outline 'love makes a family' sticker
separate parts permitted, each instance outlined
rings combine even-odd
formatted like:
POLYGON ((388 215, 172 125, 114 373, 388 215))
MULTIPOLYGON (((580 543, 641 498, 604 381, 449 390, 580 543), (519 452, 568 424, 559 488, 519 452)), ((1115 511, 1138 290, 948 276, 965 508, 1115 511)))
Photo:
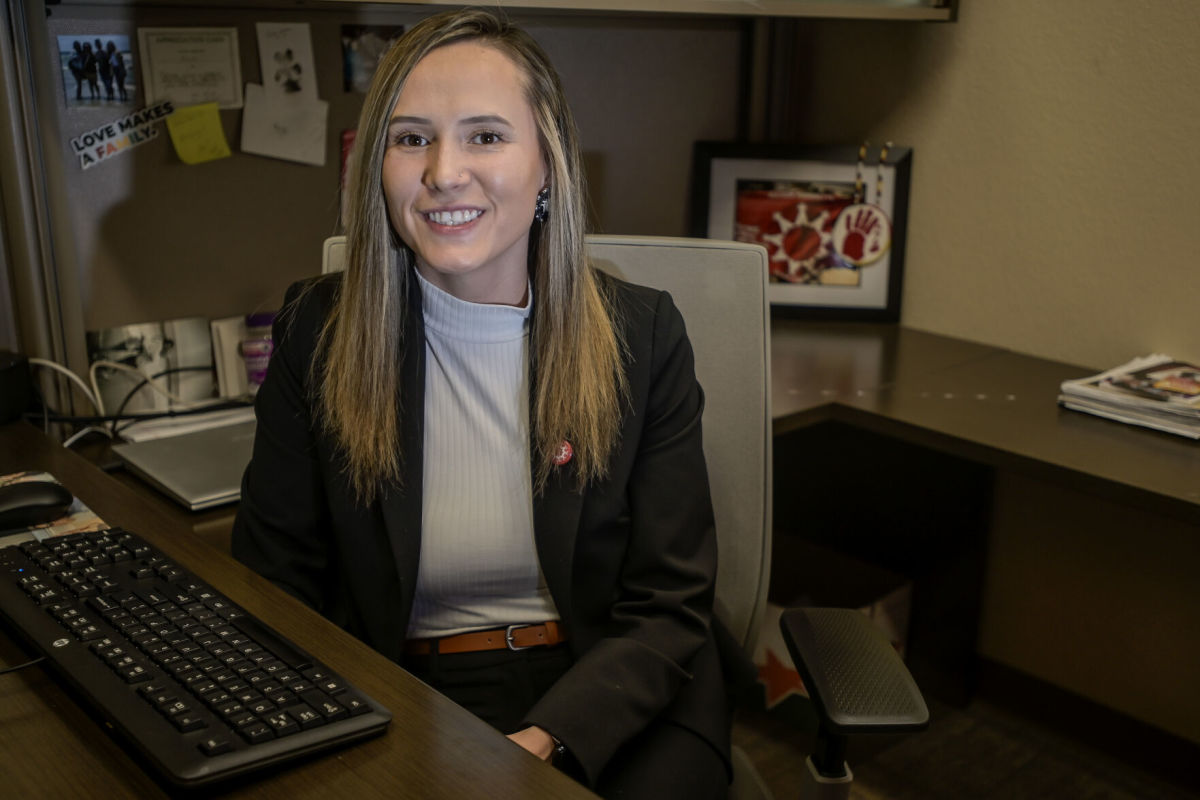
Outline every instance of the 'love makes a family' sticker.
POLYGON ((163 101, 86 132, 72 139, 71 143, 74 153, 79 157, 81 168, 85 170, 103 161, 157 137, 159 132, 158 123, 174 112, 174 107, 170 101, 163 101))

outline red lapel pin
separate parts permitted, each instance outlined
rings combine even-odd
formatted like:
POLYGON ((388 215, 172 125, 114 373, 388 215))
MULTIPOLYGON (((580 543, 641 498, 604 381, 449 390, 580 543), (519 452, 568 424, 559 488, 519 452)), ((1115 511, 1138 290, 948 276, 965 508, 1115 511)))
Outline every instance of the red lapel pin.
POLYGON ((553 463, 557 466, 562 466, 569 462, 573 456, 573 448, 569 441, 564 439, 558 446, 552 459, 553 463))

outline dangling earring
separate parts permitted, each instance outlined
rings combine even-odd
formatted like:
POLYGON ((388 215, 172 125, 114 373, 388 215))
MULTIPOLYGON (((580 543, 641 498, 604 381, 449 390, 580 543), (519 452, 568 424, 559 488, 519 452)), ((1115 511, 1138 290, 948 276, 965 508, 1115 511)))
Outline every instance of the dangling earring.
POLYGON ((549 203, 550 191, 548 187, 542 189, 538 194, 535 205, 535 209, 534 220, 539 223, 545 223, 549 216, 549 203))

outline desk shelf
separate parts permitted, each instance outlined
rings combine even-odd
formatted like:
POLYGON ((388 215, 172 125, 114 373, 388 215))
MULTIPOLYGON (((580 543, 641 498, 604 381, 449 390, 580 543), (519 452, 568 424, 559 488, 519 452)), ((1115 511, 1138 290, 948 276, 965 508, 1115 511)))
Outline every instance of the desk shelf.
MULTIPOLYGON (((505 4, 510 8, 519 9, 718 15, 900 20, 907 21, 953 21, 957 4, 948 0, 514 0, 505 4)), ((405 5, 462 5, 458 0, 409 0, 405 5)), ((332 2, 357 3, 361 0, 332 0, 332 2)), ((392 0, 392 4, 399 4, 402 0, 392 0)))
MULTIPOLYGON (((860 19, 907 21, 950 22, 956 20, 957 0, 512 0, 501 3, 506 10, 620 13, 754 17, 860 19)), ((418 8, 422 6, 463 6, 460 0, 310 0, 255 0, 240 7, 275 8, 328 8, 342 6, 378 6, 418 8)), ((61 6, 195 6, 195 0, 62 0, 61 6)))

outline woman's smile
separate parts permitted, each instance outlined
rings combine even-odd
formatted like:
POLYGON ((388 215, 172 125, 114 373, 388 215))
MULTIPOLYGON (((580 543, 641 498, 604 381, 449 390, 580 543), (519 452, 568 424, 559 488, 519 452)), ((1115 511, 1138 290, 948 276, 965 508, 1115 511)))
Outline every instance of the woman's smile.
POLYGON ((484 212, 479 209, 473 209, 467 210, 457 209, 455 210, 441 210, 425 212, 426 218, 432 223, 441 227, 458 228, 468 224, 479 218, 484 212))

